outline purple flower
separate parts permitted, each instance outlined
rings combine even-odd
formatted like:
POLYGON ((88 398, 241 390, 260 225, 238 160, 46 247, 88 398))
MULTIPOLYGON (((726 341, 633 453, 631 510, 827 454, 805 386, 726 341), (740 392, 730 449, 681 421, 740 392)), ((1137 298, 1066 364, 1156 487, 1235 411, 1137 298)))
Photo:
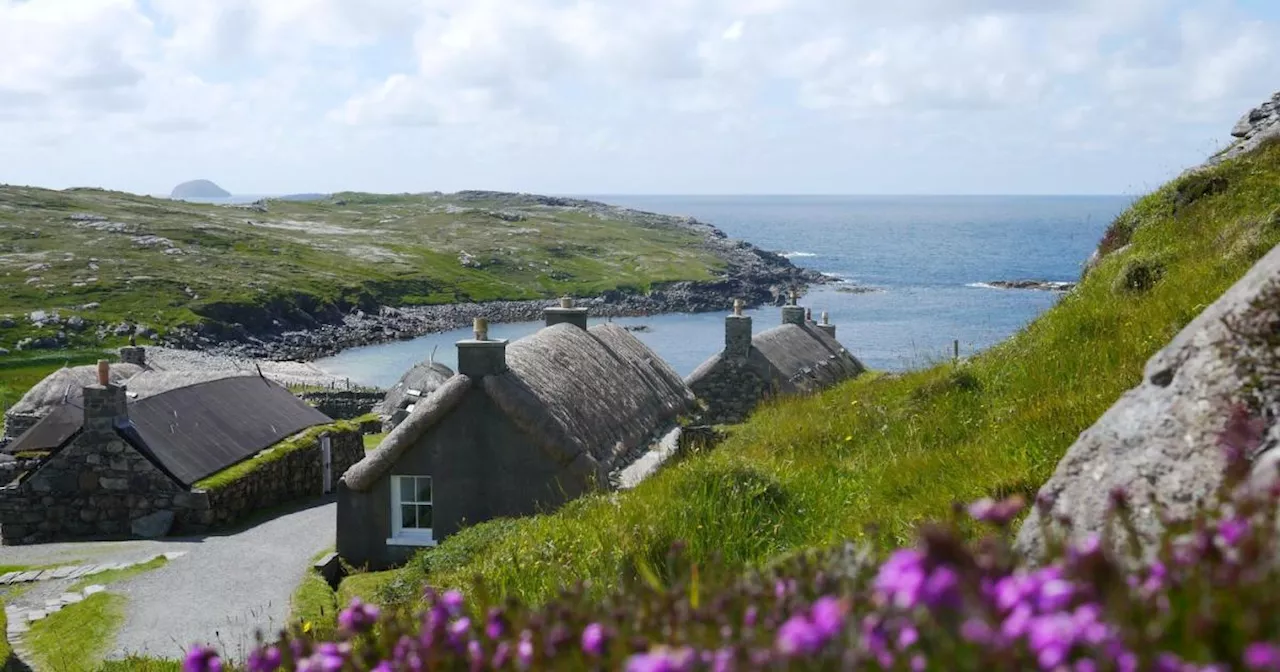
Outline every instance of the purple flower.
POLYGON ((994 642, 994 632, 990 625, 981 620, 972 618, 963 622, 960 627, 960 633, 962 638, 971 643, 981 645, 986 645, 994 642))
POLYGON ((711 665, 712 672, 731 672, 734 668, 734 653, 731 648, 725 647, 715 652, 711 665))
POLYGON ((1255 642, 1246 647, 1243 657, 1244 664, 1247 669, 1257 672, 1267 671, 1272 672, 1280 672, 1280 646, 1267 642, 1255 642))
POLYGON ((511 655, 509 642, 499 642, 492 660, 492 667, 496 669, 506 667, 511 655))
POLYGON ((778 630, 775 645, 778 651, 788 656, 801 655, 811 655, 821 648, 824 638, 811 622, 803 614, 796 614, 786 621, 778 630))
POLYGON ((835 597, 827 596, 817 600, 811 608, 810 613, 813 626, 820 636, 826 639, 833 637, 843 629, 847 605, 835 597))
POLYGON ((924 564, 925 558, 921 551, 909 548, 895 551, 880 568, 874 582, 874 587, 879 598, 886 603, 902 608, 912 608, 919 603, 926 576, 924 564))
POLYGON ((250 653, 247 662, 249 672, 273 672, 280 667, 282 660, 282 655, 279 649, 273 645, 265 648, 256 650, 250 653))
POLYGON ((501 609, 495 607, 490 609, 488 613, 485 629, 486 636, 495 640, 501 638, 505 631, 505 621, 501 609))
POLYGON ((442 603, 451 615, 457 615, 462 609, 464 602, 464 598, 461 592, 454 590, 449 590, 441 598, 442 603))
POLYGON ((990 498, 984 498, 973 503, 968 506, 968 514, 976 520, 1002 526, 1007 525, 1024 508, 1025 502, 1021 496, 1016 496, 997 502, 990 498))
POLYGON ((1220 522, 1218 526, 1218 538, 1228 547, 1235 547, 1245 536, 1249 530, 1249 525, 1248 521, 1240 518, 1232 517, 1220 522))
POLYGON ((521 668, 526 668, 532 664, 534 650, 532 640, 532 634, 529 630, 522 631, 521 640, 518 644, 516 653, 517 661, 521 668))
POLYGON ((471 639, 467 645, 467 655, 468 659, 471 663, 472 669, 478 669, 483 666, 484 658, 484 652, 479 640, 471 639))
POLYGON ((758 616, 758 612, 755 606, 749 606, 744 615, 744 626, 750 628, 755 626, 758 616))
POLYGON ((600 656, 603 652, 605 640, 605 635, 604 628, 598 623, 591 623, 584 629, 581 639, 581 645, 584 652, 594 657, 600 656))
POLYGON ((379 662, 376 666, 372 668, 371 672, 394 672, 390 662, 384 660, 379 662))
POLYGON ((470 630, 471 624, 470 618, 463 617, 449 624, 447 630, 450 643, 456 645, 460 644, 470 630))
POLYGON ((660 647, 646 653, 636 654, 628 659, 626 668, 628 672, 679 672, 690 669, 697 658, 695 653, 691 648, 685 647, 677 649, 669 649, 660 647))
POLYGON ((184 672, 219 672, 222 668, 222 662, 214 648, 207 646, 196 646, 191 649, 185 658, 183 666, 184 672))
POLYGON ((347 608, 340 613, 338 619, 339 626, 344 630, 351 633, 358 633, 366 631, 372 627, 377 621, 380 611, 377 606, 364 603, 356 596, 347 608))

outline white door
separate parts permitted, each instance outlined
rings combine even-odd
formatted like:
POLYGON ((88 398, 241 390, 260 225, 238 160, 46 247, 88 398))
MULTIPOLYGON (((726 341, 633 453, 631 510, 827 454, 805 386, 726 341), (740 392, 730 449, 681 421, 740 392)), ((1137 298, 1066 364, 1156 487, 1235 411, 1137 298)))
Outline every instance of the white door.
POLYGON ((330 436, 326 434, 320 437, 320 441, 322 464, 323 493, 330 493, 332 489, 332 466, 331 443, 330 436))

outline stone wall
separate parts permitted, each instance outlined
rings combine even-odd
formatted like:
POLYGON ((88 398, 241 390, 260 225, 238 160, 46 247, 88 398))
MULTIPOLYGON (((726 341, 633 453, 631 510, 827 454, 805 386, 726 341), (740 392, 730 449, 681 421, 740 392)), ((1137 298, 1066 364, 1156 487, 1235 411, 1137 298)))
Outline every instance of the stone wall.
POLYGON ((708 371, 701 372, 700 376, 687 382, 705 409, 701 416, 703 422, 713 424, 739 423, 745 420, 750 413, 770 392, 769 385, 745 359, 723 358, 708 371))
POLYGON ((86 387, 85 406, 86 422, 82 432, 69 444, 20 482, 0 489, 0 537, 4 544, 25 544, 77 538, 111 538, 127 536, 136 532, 150 536, 159 528, 159 535, 167 531, 175 513, 191 503, 180 497, 185 490, 115 433, 113 419, 123 415, 125 400, 123 387, 86 387))
POLYGON ((375 406, 382 402, 386 392, 375 390, 325 390, 321 391, 304 392, 299 396, 305 401, 316 407, 321 412, 334 419, 352 419, 372 412, 375 406))
POLYGON ((0 462, 0 487, 10 484, 15 478, 21 474, 37 467, 40 461, 37 459, 18 459, 10 461, 0 462))
POLYGON ((4 425, 3 438, 10 441, 15 439, 42 419, 38 416, 14 413, 6 413, 4 417, 4 425))
MULTIPOLYGON (((194 530, 221 527, 240 521, 250 514, 294 501, 317 497, 323 494, 323 482, 320 443, 318 438, 304 447, 296 449, 279 459, 264 461, 262 465, 240 478, 224 486, 208 491, 195 491, 196 495, 206 497, 207 509, 203 503, 182 521, 183 528, 194 530)), ((362 437, 359 432, 352 430, 334 430, 329 432, 331 439, 332 480, 330 485, 335 491, 337 482, 345 471, 364 456, 362 437)))

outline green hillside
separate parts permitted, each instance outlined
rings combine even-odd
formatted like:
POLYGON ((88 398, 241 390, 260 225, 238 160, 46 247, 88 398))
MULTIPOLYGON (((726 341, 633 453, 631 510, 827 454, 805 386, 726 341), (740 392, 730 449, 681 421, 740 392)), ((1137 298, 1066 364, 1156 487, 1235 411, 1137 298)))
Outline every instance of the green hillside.
POLYGON ((817 396, 776 403, 733 430, 727 443, 672 465, 633 491, 580 499, 553 515, 482 523, 418 557, 402 574, 406 584, 461 587, 480 597, 516 596, 539 603, 567 582, 590 578, 598 591, 635 572, 637 557, 661 567, 671 541, 685 540, 695 561, 719 554, 732 566, 753 566, 781 553, 866 534, 865 526, 876 521, 883 544, 902 544, 919 521, 943 517, 954 502, 1017 492, 1033 495, 1080 432, 1089 426, 1126 390, 1140 381, 1144 362, 1280 240, 1280 143, 1271 143, 1252 153, 1195 176, 1180 178, 1144 198, 1117 219, 1102 242, 1103 259, 1062 302, 1006 342, 957 367, 947 364, 901 376, 868 376, 817 396))
POLYGON ((678 218, 647 216, 581 202, 485 193, 393 195, 340 194, 318 201, 271 200, 256 206, 239 207, 192 203, 93 189, 52 190, 0 185, 0 347, 11 348, 23 337, 50 337, 50 328, 39 329, 24 317, 32 311, 58 311, 62 321, 75 317, 87 324, 65 329, 71 347, 98 345, 97 328, 129 320, 160 330, 207 321, 240 323, 253 330, 280 314, 302 322, 334 306, 415 305, 502 299, 536 299, 564 294, 591 295, 618 288, 642 289, 661 282, 710 279, 725 269, 725 259, 707 246, 705 232, 682 224, 678 218))

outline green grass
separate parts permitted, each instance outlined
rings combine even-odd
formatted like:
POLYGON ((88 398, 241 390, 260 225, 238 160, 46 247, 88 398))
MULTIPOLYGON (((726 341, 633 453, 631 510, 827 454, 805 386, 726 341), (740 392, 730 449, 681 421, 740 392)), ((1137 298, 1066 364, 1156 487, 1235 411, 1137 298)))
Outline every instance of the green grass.
POLYGON ((94 672, 101 663, 124 616, 125 597, 104 592, 93 595, 78 603, 69 605, 39 621, 34 622, 25 637, 25 642, 32 652, 37 669, 56 670, 60 672, 94 672))
POLYGON ((364 602, 377 604, 387 602, 388 591, 393 589, 392 584, 401 579, 401 575, 395 571, 384 571, 380 572, 365 572, 352 574, 344 577, 339 587, 336 598, 340 608, 344 608, 351 603, 352 599, 358 597, 364 602))
POLYGON ((96 672, 180 672, 182 668, 182 662, 177 660, 169 660, 135 656, 131 656, 121 660, 105 661, 96 668, 96 672))
MULTIPOLYGON (((101 190, 58 191, 0 185, 0 314, 22 315, 34 310, 58 310, 64 319, 76 314, 90 323, 87 329, 67 332, 73 346, 100 345, 96 327, 130 321, 162 331, 181 325, 241 323, 250 329, 266 326, 277 315, 301 319, 326 309, 552 297, 567 294, 586 296, 616 289, 645 289, 668 281, 709 280, 724 270, 724 261, 701 246, 701 236, 685 227, 659 224, 641 217, 536 205, 502 197, 470 202, 433 194, 390 196, 350 194, 319 202, 272 201, 267 212, 154 198, 101 190), (518 213, 522 221, 506 221, 485 208, 518 213), (105 223, 72 220, 81 213, 105 217, 105 223), (460 263, 464 250, 481 264, 477 269, 460 263)), ((0 329, 0 347, 12 348, 21 339, 55 333, 17 318, 15 326, 0 329)))
POLYGON ((247 460, 237 463, 201 480, 194 484, 195 489, 216 490, 227 486, 259 468, 282 458, 294 452, 315 446, 321 434, 336 431, 357 431, 359 426, 352 421, 338 421, 330 424, 313 427, 279 443, 247 460))
POLYGON ((116 354, 98 350, 77 350, 52 353, 12 353, 0 359, 0 412, 16 403, 32 387, 51 373, 65 366, 74 366, 94 363, 100 359, 117 360, 116 354))
POLYGON ((368 451, 375 449, 388 434, 384 431, 383 433, 373 434, 367 434, 363 436, 363 445, 365 450, 368 451))
POLYGON ((4 603, 0 600, 0 670, 8 670, 13 653, 8 641, 7 635, 3 634, 7 631, 7 615, 4 610, 4 603))
POLYGON ((310 562, 302 580, 291 596, 289 622, 294 623, 310 624, 310 630, 318 637, 326 637, 336 630, 338 609, 334 591, 318 572, 313 570, 312 565, 333 550, 328 549, 315 555, 310 562))
POLYGON ((90 576, 81 579, 69 587, 67 592, 78 592, 91 585, 106 585, 113 582, 124 580, 143 573, 165 566, 168 562, 167 558, 161 556, 144 563, 117 570, 109 570, 90 576))
POLYGON ((1107 233, 1114 249, 1129 241, 1130 248, 1107 256, 1053 308, 1005 342, 957 366, 949 363, 898 376, 866 376, 815 396, 772 403, 732 430, 724 445, 683 458, 628 493, 583 497, 554 514, 482 523, 417 556, 401 573, 416 586, 459 587, 490 601, 511 595, 537 603, 553 596, 560 585, 585 578, 601 589, 634 577, 637 558, 661 568, 670 543, 684 539, 694 561, 719 555, 733 567, 757 566, 781 554, 865 535, 870 524, 877 523, 879 544, 905 544, 919 522, 944 516, 953 504, 985 496, 1034 495, 1080 432, 1090 426, 1123 392, 1140 382, 1144 362, 1280 240, 1280 143, 1273 143, 1250 155, 1215 168, 1211 176, 1225 181, 1225 187, 1174 203, 1182 183, 1170 184, 1136 202, 1119 220, 1128 231, 1107 233), (1117 281, 1127 271, 1139 280, 1117 281))

